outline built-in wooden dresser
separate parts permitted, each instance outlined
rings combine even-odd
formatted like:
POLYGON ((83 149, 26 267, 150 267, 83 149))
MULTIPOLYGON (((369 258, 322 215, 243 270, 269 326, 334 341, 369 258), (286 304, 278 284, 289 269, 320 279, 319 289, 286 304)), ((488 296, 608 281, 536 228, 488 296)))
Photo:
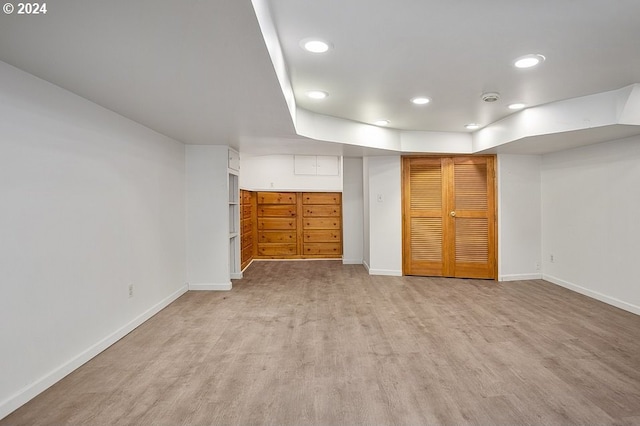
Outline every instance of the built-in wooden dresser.
POLYGON ((257 192, 257 232, 258 236, 257 251, 257 257, 268 258, 284 258, 298 255, 298 243, 297 232, 298 228, 298 198, 296 193, 280 192, 257 192))
POLYGON ((341 193, 302 193, 303 213, 303 247, 302 254, 307 257, 342 257, 342 228, 341 193))
POLYGON ((261 192, 256 193, 256 210, 255 214, 257 241, 254 253, 255 258, 285 259, 318 258, 340 258, 342 254, 342 226, 341 193, 333 192, 261 192))
POLYGON ((253 230, 255 218, 255 193, 247 190, 240 190, 241 221, 241 269, 243 269, 250 263, 254 256, 254 234, 253 230))

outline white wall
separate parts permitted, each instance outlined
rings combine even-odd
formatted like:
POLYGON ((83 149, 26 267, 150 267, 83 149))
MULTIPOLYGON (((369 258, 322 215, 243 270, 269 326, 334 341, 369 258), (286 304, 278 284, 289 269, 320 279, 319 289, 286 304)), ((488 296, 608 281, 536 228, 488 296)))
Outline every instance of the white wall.
MULTIPOLYGON (((537 156, 501 155, 498 162, 499 208, 499 275, 501 280, 533 279, 542 277, 542 272, 536 269, 536 264, 540 263, 541 247, 540 168, 541 158, 537 156)), ((401 157, 394 157, 367 157, 363 158, 364 192, 364 262, 371 274, 402 275, 402 218, 401 195, 401 157), (377 200, 381 194, 382 201, 377 200)))
POLYGON ((627 310, 640 314, 640 288, 638 277, 638 257, 640 250, 640 136, 623 140, 598 144, 543 156, 542 167, 542 245, 544 278, 553 282, 627 310))
POLYGON ((0 419, 94 356, 172 301, 185 291, 185 193, 184 146, 73 94, 0 62, 0 419), (129 284, 134 284, 134 297, 128 298, 129 284))
POLYGON ((392 275, 397 276, 402 275, 402 221, 401 198, 401 158, 397 156, 383 156, 379 157, 368 157, 367 164, 368 176, 364 176, 368 181, 369 239, 369 260, 368 265, 369 273, 373 275, 392 275))
POLYGON ((229 201, 227 165, 228 161, 228 146, 186 145, 187 223, 187 241, 186 245, 187 269, 187 281, 191 290, 231 290, 229 259, 229 201))
POLYGON ((294 175, 294 155, 277 155, 253 156, 241 155, 240 188, 255 191, 261 190, 270 191, 278 190, 283 191, 342 191, 342 173, 336 176, 294 175))
POLYGON ((541 265, 541 156, 533 155, 510 155, 500 154, 498 158, 497 180, 498 184, 498 275, 500 281, 532 279, 538 279, 542 278, 541 265))
POLYGON ((345 157, 343 160, 343 172, 344 176, 343 189, 343 263, 348 264, 362 264, 363 260, 363 247, 364 243, 363 238, 364 227, 363 222, 364 217, 363 208, 363 163, 362 158, 349 158, 345 157))

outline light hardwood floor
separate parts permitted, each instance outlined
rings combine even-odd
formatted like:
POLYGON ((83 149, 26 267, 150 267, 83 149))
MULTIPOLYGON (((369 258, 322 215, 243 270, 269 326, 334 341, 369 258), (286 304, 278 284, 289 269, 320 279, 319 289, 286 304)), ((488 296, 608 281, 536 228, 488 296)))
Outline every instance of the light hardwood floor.
POLYGON ((287 262, 254 262, 230 292, 190 292, 78 370, 0 422, 4 425, 72 424, 111 425, 117 424, 192 425, 224 424, 327 425, 350 424, 640 424, 640 317, 542 281, 501 282, 436 278, 368 276, 362 266, 343 265, 338 261, 287 262))

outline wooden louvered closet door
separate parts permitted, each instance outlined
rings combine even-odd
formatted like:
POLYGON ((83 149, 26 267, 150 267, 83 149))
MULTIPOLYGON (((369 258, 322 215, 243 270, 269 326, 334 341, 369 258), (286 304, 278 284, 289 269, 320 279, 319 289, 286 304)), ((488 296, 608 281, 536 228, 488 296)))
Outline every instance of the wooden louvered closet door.
POLYGON ((410 275, 421 275, 442 276, 445 262, 444 239, 444 222, 443 212, 445 202, 443 187, 443 166, 441 158, 403 158, 404 215, 403 250, 404 273, 410 275))
POLYGON ((403 157, 403 267, 405 275, 416 275, 496 279, 495 200, 495 156, 460 157, 403 157))

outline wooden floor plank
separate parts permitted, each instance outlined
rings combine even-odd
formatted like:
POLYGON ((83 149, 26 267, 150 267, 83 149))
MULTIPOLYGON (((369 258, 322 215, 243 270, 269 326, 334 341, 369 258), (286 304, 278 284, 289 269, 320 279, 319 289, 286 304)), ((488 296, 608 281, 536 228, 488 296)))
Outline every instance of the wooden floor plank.
POLYGON ((337 424, 640 424, 640 317, 540 280, 503 283, 480 280, 457 280, 442 278, 369 276, 361 265, 343 265, 338 261, 285 262, 254 262, 245 272, 245 278, 234 283, 232 292, 190 292, 76 371, 4 419, 0 425, 93 424, 179 425, 230 424, 318 425, 337 424))

